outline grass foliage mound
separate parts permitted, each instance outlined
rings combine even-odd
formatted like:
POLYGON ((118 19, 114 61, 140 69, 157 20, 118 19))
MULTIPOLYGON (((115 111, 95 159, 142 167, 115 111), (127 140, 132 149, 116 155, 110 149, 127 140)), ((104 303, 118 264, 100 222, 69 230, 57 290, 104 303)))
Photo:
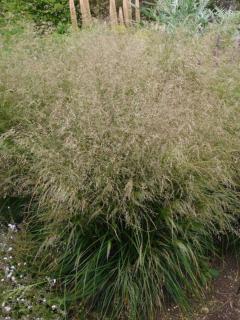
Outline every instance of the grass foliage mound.
POLYGON ((217 252, 219 240, 227 235, 237 234, 240 203, 239 190, 239 140, 240 54, 235 40, 234 28, 221 27, 221 33, 213 28, 203 35, 188 35, 180 31, 173 34, 148 30, 111 31, 102 28, 61 38, 52 36, 40 38, 30 32, 14 39, 14 44, 3 43, 0 53, 0 151, 0 196, 30 199, 26 204, 26 222, 38 249, 40 270, 55 276, 66 297, 66 305, 72 301, 83 301, 86 306, 114 319, 125 315, 130 319, 150 319, 169 297, 186 308, 188 294, 200 294, 213 272, 209 266, 209 258, 217 252))

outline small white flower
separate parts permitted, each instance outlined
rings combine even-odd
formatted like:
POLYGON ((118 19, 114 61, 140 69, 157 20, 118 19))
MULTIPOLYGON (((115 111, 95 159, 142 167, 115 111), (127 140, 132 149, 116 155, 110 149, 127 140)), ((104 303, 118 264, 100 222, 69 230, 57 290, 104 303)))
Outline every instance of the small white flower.
POLYGON ((10 231, 12 231, 16 232, 17 230, 17 226, 14 224, 8 224, 8 227, 10 231))
POLYGON ((4 309, 5 312, 8 313, 11 311, 11 307, 9 306, 5 306, 4 309))
POLYGON ((54 312, 57 308, 57 306, 56 305, 52 305, 51 307, 54 312))
POLYGON ((12 272, 10 272, 10 273, 6 275, 9 280, 12 276, 12 272))

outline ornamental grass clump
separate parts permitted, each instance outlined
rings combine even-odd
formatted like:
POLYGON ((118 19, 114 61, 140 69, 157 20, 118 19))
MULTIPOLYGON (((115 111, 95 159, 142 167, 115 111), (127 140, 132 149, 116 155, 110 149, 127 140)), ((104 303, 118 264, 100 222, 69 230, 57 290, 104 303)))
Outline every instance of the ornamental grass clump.
POLYGON ((216 48, 216 31, 212 30, 204 35, 189 36, 180 31, 175 34, 145 30, 123 30, 119 33, 101 28, 61 38, 38 38, 30 34, 15 42, 13 50, 1 48, 0 67, 0 91, 1 111, 7 120, 12 114, 12 121, 2 124, 0 169, 1 181, 1 197, 17 197, 28 199, 25 221, 36 242, 39 269, 57 279, 66 298, 66 305, 80 300, 87 307, 111 318, 150 319, 170 299, 187 308, 189 295, 199 295, 213 274, 208 260, 218 251, 217 242, 227 234, 237 234, 237 222, 240 206, 239 191, 239 53, 232 43, 228 31, 222 32, 221 45, 216 48))

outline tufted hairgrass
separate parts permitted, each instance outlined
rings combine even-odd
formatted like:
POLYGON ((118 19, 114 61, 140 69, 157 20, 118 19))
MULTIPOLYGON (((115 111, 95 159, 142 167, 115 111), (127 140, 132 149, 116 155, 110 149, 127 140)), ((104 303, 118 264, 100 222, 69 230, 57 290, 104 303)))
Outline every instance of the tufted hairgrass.
POLYGON ((218 253, 217 240, 229 234, 237 234, 240 203, 239 194, 239 56, 239 49, 235 46, 233 38, 235 27, 223 27, 219 41, 219 27, 208 30, 204 35, 189 35, 180 30, 172 34, 149 30, 121 30, 111 31, 102 27, 64 37, 47 36, 41 39, 30 32, 17 39, 11 49, 3 47, 0 52, 0 77, 1 123, 0 157, 1 197, 17 197, 29 199, 26 222, 36 241, 38 252, 36 256, 40 271, 56 275, 65 295, 66 305, 80 301, 88 308, 110 318, 149 319, 170 299, 187 308, 189 295, 199 296, 213 273, 210 267, 210 258, 218 253))

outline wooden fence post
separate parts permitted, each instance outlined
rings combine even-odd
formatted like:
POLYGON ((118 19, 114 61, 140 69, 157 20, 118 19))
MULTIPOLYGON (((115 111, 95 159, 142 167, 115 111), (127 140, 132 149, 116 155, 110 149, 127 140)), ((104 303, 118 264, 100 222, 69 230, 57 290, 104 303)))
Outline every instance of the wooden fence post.
POLYGON ((124 19, 122 7, 119 7, 119 17, 118 15, 119 23, 120 25, 124 25, 124 19))
POLYGON ((129 16, 129 21, 131 25, 133 19, 132 12, 132 0, 128 0, 128 4, 129 16))
POLYGON ((90 10, 89 0, 79 0, 80 4, 80 6, 82 17, 82 22, 83 26, 90 26, 92 23, 92 18, 90 10))
POLYGON ((115 0, 110 0, 110 9, 109 7, 110 15, 110 21, 111 25, 116 25, 118 24, 117 13, 116 4, 115 0))
POLYGON ((140 23, 141 19, 140 12, 140 4, 139 0, 135 0, 135 15, 136 23, 140 23))
POLYGON ((74 29, 77 29, 78 28, 78 24, 77 19, 76 10, 74 2, 74 0, 69 0, 69 6, 70 10, 71 22, 74 29))
POLYGON ((130 15, 129 4, 129 0, 123 0, 123 12, 125 24, 128 25, 126 26, 130 25, 131 20, 130 19, 130 15))

